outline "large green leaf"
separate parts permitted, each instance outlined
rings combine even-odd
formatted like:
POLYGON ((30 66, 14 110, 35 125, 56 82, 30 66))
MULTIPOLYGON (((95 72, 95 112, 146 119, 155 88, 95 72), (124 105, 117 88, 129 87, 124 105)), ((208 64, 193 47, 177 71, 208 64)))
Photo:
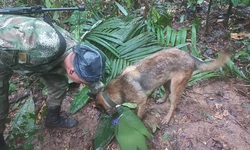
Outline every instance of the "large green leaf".
POLYGON ((142 134, 148 138, 149 139, 151 139, 151 135, 139 117, 133 112, 128 108, 127 107, 123 107, 123 119, 127 121, 129 126, 130 126, 137 130, 142 134))
POLYGON ((34 128, 35 124, 35 120, 33 118, 29 117, 31 115, 29 114, 34 114, 35 107, 34 102, 32 96, 30 96, 28 100, 26 102, 20 109, 15 116, 14 121, 13 119, 13 123, 11 127, 13 129, 17 129, 21 132, 24 132, 29 131, 29 130, 34 128))
POLYGON ((100 150, 104 148, 114 137, 115 130, 115 126, 112 123, 112 119, 113 121, 116 117, 117 119, 117 115, 110 116, 110 115, 103 114, 101 117, 101 118, 98 125, 96 135, 95 133, 94 144, 94 149, 96 150, 100 150))
POLYGON ((143 150, 147 150, 147 142, 146 138, 151 139, 151 135, 145 126, 142 122, 129 108, 122 106, 121 105, 118 109, 118 113, 112 116, 103 114, 100 121, 99 122, 97 130, 94 141, 94 148, 95 150, 99 150, 105 148, 108 143, 113 139, 114 135, 120 146, 121 150, 135 150, 139 149, 143 150))
POLYGON ((136 150, 138 149, 145 150, 149 149, 147 147, 146 138, 151 139, 151 135, 143 123, 136 114, 133 113, 130 109, 126 107, 121 106, 117 109, 119 109, 120 115, 119 121, 117 125, 116 138, 120 146, 121 150, 136 150))
POLYGON ((34 100, 33 102, 32 94, 25 103, 19 110, 16 114, 11 124, 11 128, 6 139, 8 141, 12 144, 8 145, 10 146, 10 149, 16 149, 16 147, 15 147, 17 144, 15 140, 13 140, 17 138, 22 140, 22 143, 18 143, 19 148, 21 148, 25 149, 26 145, 28 147, 32 144, 30 144, 34 138, 36 132, 37 131, 35 130, 39 128, 35 125, 35 121, 37 118, 34 111, 35 109, 34 100))
POLYGON ((240 0, 231 0, 231 1, 235 7, 236 6, 239 4, 240 0))
POLYGON ((129 122, 124 121, 124 119, 121 119, 119 124, 118 126, 116 138, 118 142, 121 149, 122 150, 139 150, 137 149, 143 150, 148 150, 146 140, 144 135, 139 132, 127 124, 129 122))
POLYGON ((250 2, 250 0, 242 0, 242 2, 246 7, 250 2))
POLYGON ((73 114, 75 113, 84 106, 87 102, 89 98, 88 94, 86 94, 90 91, 89 90, 86 85, 78 94, 76 94, 72 102, 71 101, 70 109, 70 113, 73 114))

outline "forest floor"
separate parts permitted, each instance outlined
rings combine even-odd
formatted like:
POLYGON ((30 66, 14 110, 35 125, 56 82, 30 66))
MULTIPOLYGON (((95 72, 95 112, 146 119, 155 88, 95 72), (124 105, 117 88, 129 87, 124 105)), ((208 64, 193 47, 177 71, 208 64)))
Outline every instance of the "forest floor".
MULTIPOLYGON (((153 99, 149 100, 147 109, 147 113, 143 121, 146 126, 152 134, 152 140, 147 142, 150 150, 179 150, 250 150, 250 84, 238 78, 224 78, 204 79, 193 84, 187 87, 179 101, 179 103, 173 117, 168 125, 160 123, 169 109, 170 103, 166 102, 160 105, 155 103, 153 99)), ((97 111, 94 107, 93 101, 90 101, 81 109, 71 117, 78 120, 78 125, 71 129, 48 129, 43 126, 43 121, 41 121, 41 128, 37 133, 42 139, 35 138, 33 142, 35 150, 93 150, 93 142, 99 119, 101 113, 97 111)), ((198 41, 200 49, 204 46, 211 48, 214 52, 221 50, 230 43, 234 45, 237 42, 221 38, 225 33, 222 25, 215 16, 211 15, 211 24, 210 28, 211 34, 205 37, 200 33, 198 41)), ((79 90, 79 86, 72 86, 69 91, 66 98, 63 102, 61 112, 69 115, 69 106, 74 96, 79 90)), ((114 140, 104 149, 109 150, 115 150, 119 149, 118 142, 114 140)), ((39 99, 40 105, 45 98, 43 97, 39 99)), ((179 27, 178 22, 174 26, 179 27)), ((241 46, 235 46, 237 49, 241 46)), ((204 13, 203 19, 206 17, 204 13)), ((12 99, 17 96, 13 96, 12 99)))
MULTIPOLYGON (((166 114, 170 105, 169 101, 158 106, 153 100, 149 100, 146 117, 142 120, 152 134, 152 141, 148 141, 149 147, 152 150, 163 150, 167 148, 170 150, 182 150, 186 149, 193 150, 250 150, 250 100, 249 98, 250 88, 246 86, 246 83, 237 79, 212 79, 208 80, 204 80, 196 83, 193 86, 187 87, 180 100, 179 104, 168 126, 160 123, 166 114)), ((38 132, 43 138, 43 140, 34 140, 35 150, 93 150, 93 142, 98 123, 101 114, 93 106, 93 102, 90 102, 78 112, 70 117, 76 118, 79 122, 78 126, 72 129, 67 130, 63 129, 49 129, 44 127, 38 132)), ((67 112, 73 95, 69 94, 63 104, 62 110, 67 112)), ((119 149, 117 141, 113 140, 106 148, 106 150, 115 150, 119 149)))

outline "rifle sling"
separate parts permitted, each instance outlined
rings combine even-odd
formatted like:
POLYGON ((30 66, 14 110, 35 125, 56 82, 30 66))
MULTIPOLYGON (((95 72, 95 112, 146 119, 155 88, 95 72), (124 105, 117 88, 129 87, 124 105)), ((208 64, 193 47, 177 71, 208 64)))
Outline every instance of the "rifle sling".
POLYGON ((51 21, 45 13, 44 16, 44 21, 50 25, 50 26, 54 28, 54 29, 58 35, 60 42, 59 50, 56 54, 52 59, 51 61, 52 61, 57 58, 64 54, 64 53, 66 49, 66 45, 67 47, 66 41, 62 34, 58 31, 52 23, 51 21))

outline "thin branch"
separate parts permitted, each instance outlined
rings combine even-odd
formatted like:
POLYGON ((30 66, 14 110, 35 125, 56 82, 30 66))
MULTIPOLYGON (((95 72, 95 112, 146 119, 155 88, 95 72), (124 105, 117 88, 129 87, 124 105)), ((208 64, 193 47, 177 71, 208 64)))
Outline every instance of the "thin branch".
POLYGON ((207 34, 208 33, 209 19, 209 15, 211 10, 212 0, 210 0, 208 9, 206 19, 206 28, 205 33, 207 34))

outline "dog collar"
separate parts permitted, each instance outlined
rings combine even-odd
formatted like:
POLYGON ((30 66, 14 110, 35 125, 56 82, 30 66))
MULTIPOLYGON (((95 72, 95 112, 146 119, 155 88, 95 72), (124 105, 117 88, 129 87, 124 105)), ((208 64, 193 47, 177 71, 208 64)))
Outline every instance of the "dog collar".
POLYGON ((108 104, 109 105, 113 108, 114 106, 115 108, 117 104, 112 101, 108 95, 107 91, 105 90, 103 93, 102 91, 102 95, 104 99, 108 104))

